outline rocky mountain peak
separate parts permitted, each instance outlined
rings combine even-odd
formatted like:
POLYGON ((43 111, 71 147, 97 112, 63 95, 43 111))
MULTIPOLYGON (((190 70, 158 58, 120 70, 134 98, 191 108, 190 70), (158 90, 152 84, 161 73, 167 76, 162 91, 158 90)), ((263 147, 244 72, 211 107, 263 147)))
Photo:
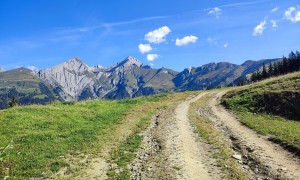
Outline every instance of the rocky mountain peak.
POLYGON ((142 63, 135 58, 131 56, 128 56, 126 59, 119 63, 118 63, 115 65, 109 68, 108 68, 110 72, 114 71, 118 71, 121 70, 121 71, 125 70, 125 71, 130 69, 135 66, 140 67, 144 66, 143 65, 142 63))
POLYGON ((139 67, 141 67, 143 65, 140 61, 135 58, 131 56, 128 56, 122 63, 121 61, 121 65, 123 63, 129 66, 131 66, 135 65, 139 67))
POLYGON ((80 60, 80 58, 76 57, 77 58, 73 58, 60 65, 57 66, 63 66, 63 67, 68 69, 71 70, 78 70, 82 71, 90 69, 89 68, 89 66, 85 64, 85 63, 80 60))
POLYGON ((4 70, 0 65, 0 72, 3 72, 4 70))

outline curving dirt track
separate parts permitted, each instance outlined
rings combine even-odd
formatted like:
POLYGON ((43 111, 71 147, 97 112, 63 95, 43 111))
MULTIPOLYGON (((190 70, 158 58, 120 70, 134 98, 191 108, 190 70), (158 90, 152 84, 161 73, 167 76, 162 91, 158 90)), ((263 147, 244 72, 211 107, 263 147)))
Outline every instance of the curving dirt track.
MULTIPOLYGON (((195 132, 189 121, 188 112, 190 104, 204 97, 209 97, 207 104, 207 112, 203 112, 209 119, 213 119, 214 123, 222 124, 223 130, 216 128, 217 131, 223 131, 222 133, 226 138, 235 137, 238 139, 238 147, 245 147, 250 149, 251 153, 244 154, 241 150, 242 159, 240 162, 241 169, 247 166, 245 158, 251 159, 255 159, 256 166, 251 170, 245 170, 246 174, 248 171, 250 179, 300 179, 300 167, 299 160, 279 146, 267 140, 267 138, 258 134, 240 123, 238 119, 220 105, 220 99, 226 91, 204 92, 197 95, 193 96, 182 102, 172 109, 166 110, 154 119, 156 126, 152 127, 151 133, 146 134, 147 139, 152 138, 156 139, 155 142, 158 142, 162 148, 149 150, 154 146, 143 146, 138 154, 151 151, 150 157, 145 159, 138 157, 138 164, 140 168, 133 168, 135 176, 132 176, 132 179, 152 179, 142 174, 155 174, 158 170, 152 172, 143 170, 151 161, 151 159, 161 159, 163 166, 168 166, 168 168, 164 168, 163 173, 168 174, 173 174, 174 176, 169 175, 164 177, 173 177, 168 179, 192 179, 199 180, 222 179, 222 168, 214 166, 212 158, 208 155, 209 147, 195 132), (138 173, 142 176, 136 176, 138 173), (264 169, 263 171, 258 168, 264 169)), ((132 167, 138 166, 135 163, 132 167)), ((152 169, 156 169, 153 164, 152 169)), ((228 143, 232 143, 229 139, 228 143)), ((153 142, 148 140, 147 142, 153 142)))
POLYGON ((279 173, 284 175, 283 176, 288 179, 300 179, 300 168, 299 159, 298 159, 278 145, 271 142, 266 139, 268 138, 258 134, 252 130, 241 124, 240 121, 227 111, 220 105, 220 100, 222 96, 226 93, 226 91, 222 91, 217 93, 210 93, 210 101, 209 105, 214 115, 216 115, 218 120, 222 122, 230 131, 232 135, 239 138, 241 145, 247 146, 254 150, 253 155, 259 160, 262 165, 266 167, 269 172, 269 174, 273 174, 273 176, 279 173))

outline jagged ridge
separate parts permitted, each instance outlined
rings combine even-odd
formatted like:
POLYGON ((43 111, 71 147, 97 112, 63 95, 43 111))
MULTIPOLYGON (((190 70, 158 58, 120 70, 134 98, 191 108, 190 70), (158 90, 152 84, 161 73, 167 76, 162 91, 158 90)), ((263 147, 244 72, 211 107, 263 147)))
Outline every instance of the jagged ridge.
POLYGON ((241 65, 238 65, 226 62, 214 63, 210 63, 197 68, 193 67, 188 68, 179 73, 173 70, 165 68, 157 69, 153 69, 149 66, 145 66, 134 57, 128 56, 125 60, 112 66, 105 68, 99 65, 91 67, 86 64, 78 58, 71 59, 50 69, 45 69, 34 73, 45 84, 53 89, 52 91, 60 98, 67 101, 74 100, 81 100, 91 98, 116 99, 127 98, 149 95, 166 92, 174 91, 197 90, 221 86, 227 86, 239 80, 239 78, 244 77, 248 74, 252 73, 264 63, 266 64, 279 59, 275 59, 256 61, 247 61, 241 65))

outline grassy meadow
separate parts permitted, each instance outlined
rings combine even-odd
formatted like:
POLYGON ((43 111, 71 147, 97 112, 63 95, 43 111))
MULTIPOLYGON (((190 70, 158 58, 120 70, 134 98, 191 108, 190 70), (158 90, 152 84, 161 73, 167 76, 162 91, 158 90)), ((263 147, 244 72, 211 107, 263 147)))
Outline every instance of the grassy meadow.
POLYGON ((107 160, 117 164, 117 168, 122 170, 121 174, 115 173, 114 169, 108 172, 108 177, 112 179, 117 178, 129 179, 129 172, 126 166, 135 158, 134 153, 140 145, 142 138, 139 134, 142 131, 149 125, 151 117, 155 112, 187 97, 190 93, 173 93, 130 99, 114 101, 98 100, 65 103, 55 102, 49 105, 42 105, 20 106, 0 111, 0 179, 7 177, 14 179, 45 178, 51 178, 56 177, 57 173, 63 168, 67 169, 68 178, 76 177, 84 173, 84 168, 88 166, 82 166, 70 163, 67 157, 84 157, 91 154, 100 158, 102 151, 106 150, 110 151, 110 157, 105 157, 107 160))

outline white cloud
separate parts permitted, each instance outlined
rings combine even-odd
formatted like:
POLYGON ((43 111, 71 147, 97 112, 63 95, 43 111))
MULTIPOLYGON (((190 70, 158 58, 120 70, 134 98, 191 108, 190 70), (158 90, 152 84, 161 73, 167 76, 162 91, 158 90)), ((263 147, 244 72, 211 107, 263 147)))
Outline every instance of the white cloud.
POLYGON ((213 15, 218 18, 220 18, 218 17, 222 14, 222 10, 220 8, 216 7, 212 9, 211 9, 208 14, 213 15))
POLYGON ((272 28, 275 29, 277 29, 278 28, 277 21, 273 20, 270 20, 271 25, 272 23, 272 28))
POLYGON ((225 43, 224 46, 224 48, 227 48, 228 47, 228 43, 225 43))
POLYGON ((186 45, 190 43, 195 43, 198 39, 198 37, 191 35, 192 36, 187 36, 181 39, 177 38, 176 41, 176 46, 181 46, 186 45))
POLYGON ((263 32, 266 28, 266 20, 263 21, 258 25, 254 28, 253 33, 252 35, 255 36, 260 36, 264 33, 263 32))
POLYGON ((37 67, 33 66, 26 66, 26 68, 31 70, 34 71, 38 71, 39 69, 37 67))
POLYGON ((159 57, 159 55, 157 54, 148 54, 147 57, 148 62, 149 61, 153 61, 159 57))
POLYGON ((145 40, 146 40, 150 43, 154 43, 158 44, 166 41, 166 37, 171 31, 169 27, 168 26, 164 26, 151 32, 148 32, 145 36, 145 40))
POLYGON ((208 36, 207 41, 210 45, 217 44, 218 44, 218 40, 217 42, 216 38, 213 38, 209 37, 208 36))
POLYGON ((279 9, 280 8, 276 7, 274 8, 269 12, 273 12, 271 13, 278 11, 279 9))
POLYGON ((299 8, 298 10, 294 7, 290 7, 286 12, 285 10, 284 17, 284 18, 291 21, 292 22, 296 22, 300 21, 300 12, 299 8))
POLYGON ((151 51, 152 49, 151 45, 149 44, 139 44, 138 47, 141 53, 143 54, 151 51))
POLYGON ((149 63, 150 66, 154 66, 154 64, 153 63, 149 63))

